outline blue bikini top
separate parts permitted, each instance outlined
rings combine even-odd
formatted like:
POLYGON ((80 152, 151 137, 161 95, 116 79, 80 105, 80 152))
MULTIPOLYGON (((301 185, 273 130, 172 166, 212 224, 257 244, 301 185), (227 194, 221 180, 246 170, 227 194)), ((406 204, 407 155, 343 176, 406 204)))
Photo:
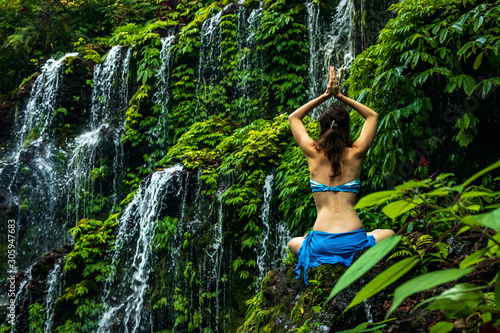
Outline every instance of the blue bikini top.
POLYGON ((315 192, 327 192, 331 191, 336 192, 347 192, 358 193, 360 185, 360 180, 359 178, 355 180, 338 186, 333 186, 333 187, 322 184, 310 179, 310 186, 312 190, 313 194, 315 192))

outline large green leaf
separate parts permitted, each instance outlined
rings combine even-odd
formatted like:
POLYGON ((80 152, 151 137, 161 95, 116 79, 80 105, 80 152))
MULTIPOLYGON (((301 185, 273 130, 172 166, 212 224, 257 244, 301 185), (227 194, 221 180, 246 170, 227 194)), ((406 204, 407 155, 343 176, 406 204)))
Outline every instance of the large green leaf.
POLYGON ((422 202, 422 199, 416 199, 411 201, 401 200, 393 202, 385 206, 382 210, 382 212, 386 214, 389 218, 393 219, 402 214, 412 209, 422 202))
POLYGON ((412 310, 414 310, 426 304, 431 303, 437 300, 445 298, 455 299, 459 299, 461 294, 466 293, 472 291, 479 291, 485 289, 485 286, 480 286, 478 287, 474 285, 466 283, 458 284, 454 287, 450 289, 444 291, 442 294, 432 297, 421 302, 412 310))
POLYGON ((328 297, 325 302, 327 302, 341 291, 359 278, 383 258, 399 243, 401 236, 393 235, 383 240, 367 251, 352 264, 344 273, 340 278, 328 297))
POLYGON ((412 268, 419 262, 419 257, 415 256, 400 261, 390 267, 370 281, 369 283, 362 288, 344 311, 360 303, 366 299, 374 295, 382 290, 397 280, 412 268))
POLYGON ((400 305, 405 298, 414 294, 440 285, 452 281, 456 280, 471 272, 474 268, 469 268, 467 269, 452 269, 436 271, 419 276, 406 282, 395 290, 393 304, 386 315, 386 318, 400 305))
POLYGON ((459 267, 463 269, 475 264, 486 259, 487 258, 483 257, 484 255, 487 251, 487 249, 481 249, 468 256, 461 261, 459 267))
POLYGON ((400 191, 403 190, 407 189, 420 187, 424 187, 428 188, 429 186, 429 180, 425 180, 423 181, 409 181, 402 184, 396 186, 395 189, 400 191))
POLYGON ((446 312, 448 318, 462 318, 467 317, 475 311, 483 300, 483 294, 482 287, 478 287, 472 284, 463 283, 458 285, 451 289, 447 290, 435 298, 432 302, 426 309, 430 311, 437 310, 441 310, 446 312))
POLYGON ((450 332, 453 328, 454 324, 449 322, 442 321, 440 322, 439 322, 431 328, 430 333, 446 333, 450 332))
POLYGON ((499 233, 500 229, 500 209, 497 209, 486 213, 475 215, 474 216, 475 220, 480 224, 487 227, 492 229, 499 233))

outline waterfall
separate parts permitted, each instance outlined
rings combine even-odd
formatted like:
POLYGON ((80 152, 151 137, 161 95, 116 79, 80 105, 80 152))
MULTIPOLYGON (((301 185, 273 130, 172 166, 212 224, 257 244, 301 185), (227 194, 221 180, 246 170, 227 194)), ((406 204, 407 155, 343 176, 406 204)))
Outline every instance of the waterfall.
MULTIPOLYGON (((24 304, 28 299, 30 295, 28 288, 28 285, 32 279, 32 270, 37 263, 34 263, 26 269, 23 277, 23 281, 19 285, 18 290, 14 299, 14 302, 16 310, 16 314, 19 314, 22 308, 28 308, 24 304)), ((19 318, 19 316, 16 316, 12 331, 13 332, 19 318)), ((29 299, 28 305, 32 303, 29 299)))
POLYGON ((56 217, 59 201, 60 186, 55 158, 58 152, 50 131, 55 113, 59 105, 59 92, 62 80, 65 59, 79 55, 76 53, 68 53, 59 60, 49 59, 42 68, 41 74, 36 78, 30 97, 17 116, 13 132, 17 136, 14 142, 13 149, 7 153, 1 164, 0 171, 2 192, 6 194, 10 205, 17 205, 19 210, 16 228, 18 241, 25 243, 18 259, 21 265, 26 265, 30 256, 36 253, 40 253, 65 242, 68 238, 60 220, 56 217))
POLYGON ((29 145, 48 141, 46 133, 52 122, 53 115, 57 107, 59 90, 62 80, 62 74, 64 66, 64 60, 69 57, 73 57, 78 55, 78 53, 69 53, 58 60, 50 59, 42 66, 42 70, 40 75, 36 79, 27 104, 17 117, 13 133, 16 133, 17 141, 14 149, 8 157, 2 160, 2 165, 0 169, 0 174, 4 172, 6 165, 13 165, 15 168, 14 174, 11 178, 9 189, 10 190, 15 180, 19 170, 18 166, 20 161, 21 155, 29 145))
POLYGON ((46 333, 51 333, 53 332, 54 306, 57 299, 61 294, 61 281, 63 274, 63 268, 64 258, 59 258, 56 262, 53 269, 50 273, 47 278, 47 292, 45 304, 46 315, 46 319, 44 331, 46 333))
MULTIPOLYGON (((220 49, 221 39, 219 26, 221 21, 223 9, 214 16, 203 22, 201 30, 200 45, 200 57, 198 67, 198 78, 196 90, 199 97, 203 103, 205 96, 209 96, 213 93, 212 89, 212 85, 220 80, 220 49)), ((208 110, 208 115, 212 114, 212 110, 208 110)))
MULTIPOLYGON (((321 11, 320 4, 312 1, 306 4, 307 14, 306 22, 307 26, 309 43, 309 52, 310 56, 308 72, 309 82, 308 96, 310 101, 325 92, 329 77, 329 66, 335 66, 336 74, 340 84, 347 78, 347 73, 355 56, 352 28, 354 12, 354 3, 350 0, 341 0, 337 6, 335 15, 327 17, 321 11)), ((317 119, 321 113, 328 105, 326 103, 316 109, 310 114, 317 119)))
POLYGON ((199 310, 201 317, 203 313, 214 314, 212 318, 200 317, 200 326, 205 325, 210 326, 210 324, 215 325, 215 331, 218 332, 220 326, 224 327, 224 322, 219 323, 219 315, 224 304, 224 297, 221 307, 220 292, 221 294, 220 286, 222 280, 224 268, 223 264, 224 248, 223 238, 224 226, 224 213, 223 204, 221 200, 221 196, 230 186, 232 182, 226 179, 218 188, 216 194, 217 202, 211 203, 210 212, 216 212, 216 222, 210 227, 209 236, 211 240, 209 245, 205 247, 201 257, 198 261, 200 275, 199 298, 204 301, 199 303, 199 310), (204 309, 202 305, 205 305, 204 309))
POLYGON ((238 29, 237 31, 238 47, 242 55, 241 59, 237 65, 237 70, 239 79, 237 86, 239 99, 238 106, 241 112, 243 122, 246 122, 248 117, 247 115, 252 113, 256 107, 252 103, 252 98, 260 87, 263 80, 263 76, 261 60, 257 51, 257 42, 255 38, 261 21, 263 2, 260 2, 258 8, 251 11, 250 15, 246 19, 246 10, 241 6, 238 11, 238 29))
POLYGON ((42 71, 35 81, 31 95, 26 107, 20 118, 22 125, 20 130, 16 130, 17 136, 19 137, 18 148, 21 148, 31 132, 37 130, 40 136, 44 134, 51 124, 53 114, 56 109, 59 87, 62 81, 62 73, 64 66, 64 60, 69 57, 73 57, 78 56, 78 53, 70 53, 57 60, 51 59, 42 67, 42 71))
POLYGON ((149 317, 145 316, 143 312, 147 312, 146 291, 151 270, 152 240, 155 226, 164 208, 168 208, 162 199, 166 197, 170 199, 180 194, 185 187, 180 176, 183 166, 178 165, 152 173, 151 177, 142 182, 132 201, 127 207, 119 222, 120 225, 115 244, 115 252, 113 256, 113 265, 124 265, 124 271, 120 281, 114 281, 116 270, 107 283, 104 300, 106 311, 103 315, 99 324, 98 332, 111 332, 114 325, 124 325, 125 332, 143 332, 149 325, 149 317))
POLYGON ((116 180, 120 172, 119 168, 122 164, 122 150, 120 140, 123 128, 123 123, 113 124, 111 116, 122 112, 127 108, 128 92, 128 78, 131 53, 130 48, 122 59, 122 46, 114 46, 108 53, 103 63, 96 65, 94 69, 93 90, 92 90, 90 123, 87 130, 82 133, 68 144, 69 150, 69 160, 66 175, 67 201, 67 217, 71 215, 70 209, 74 208, 74 223, 87 216, 87 211, 93 207, 86 207, 89 203, 86 197, 93 199, 104 201, 102 197, 94 197, 92 185, 99 174, 113 172, 112 183, 113 191, 112 195, 113 203, 117 204, 116 189, 116 180), (95 170, 97 157, 109 154, 107 147, 112 147, 114 155, 112 164, 101 165, 102 170, 95 170))
POLYGON ((292 237, 287 225, 285 221, 279 221, 277 227, 276 233, 274 235, 274 244, 276 244, 274 251, 274 258, 281 259, 286 258, 287 256, 288 242, 292 237))
POLYGON ((320 24, 320 4, 315 2, 306 3, 307 15, 307 27, 309 43, 309 60, 308 75, 309 81, 308 98, 311 100, 317 97, 322 93, 321 89, 325 87, 325 79, 324 77, 325 73, 322 60, 324 51, 323 48, 323 41, 321 37, 321 31, 323 27, 320 24))
POLYGON ((346 73, 349 69, 351 64, 355 57, 352 30, 354 11, 354 5, 352 0, 341 0, 337 7, 335 15, 332 22, 331 29, 327 34, 327 41, 325 47, 325 56, 324 63, 326 69, 330 65, 336 66, 336 71, 338 79, 344 79, 347 77, 346 73))
POLYGON ((127 77, 128 71, 128 63, 130 59, 130 53, 125 57, 125 61, 121 61, 122 53, 122 46, 117 46, 113 47, 107 54, 105 59, 101 64, 97 64, 94 68, 91 112, 91 121, 90 125, 91 129, 95 129, 108 119, 108 118, 113 111, 125 109, 127 105, 126 96, 126 92, 128 80, 123 79, 127 77), (115 81, 123 81, 118 86, 115 81), (119 101, 115 106, 112 101, 119 101))
POLYGON ((261 237, 259 241, 259 244, 256 248, 257 254, 258 282, 257 288, 259 288, 262 281, 265 275, 270 268, 267 251, 270 246, 269 242, 270 228, 270 206, 272 195, 273 190, 274 174, 272 173, 266 176, 263 188, 263 203, 261 208, 261 212, 259 217, 261 222, 261 237))
POLYGON ((273 193, 274 179, 274 173, 269 173, 265 179, 263 189, 263 202, 261 208, 259 217, 261 224, 261 232, 258 245, 255 249, 256 251, 256 260, 258 272, 258 283, 256 287, 258 290, 263 279, 269 270, 273 269, 279 265, 279 259, 285 258, 287 254, 286 250, 288 242, 291 236, 286 223, 282 221, 274 221, 272 217, 271 202, 273 193))
POLYGON ((173 62, 171 58, 172 52, 172 46, 175 39, 175 35, 173 29, 170 36, 161 39, 162 47, 160 51, 160 60, 161 64, 155 75, 157 81, 156 85, 157 89, 153 97, 153 102, 155 103, 154 112, 158 120, 157 125, 150 130, 150 134, 155 138, 155 142, 161 147, 165 145, 164 143, 169 141, 169 133, 168 114, 170 99, 171 97, 169 87, 170 89, 170 79, 172 68, 172 64, 173 62))

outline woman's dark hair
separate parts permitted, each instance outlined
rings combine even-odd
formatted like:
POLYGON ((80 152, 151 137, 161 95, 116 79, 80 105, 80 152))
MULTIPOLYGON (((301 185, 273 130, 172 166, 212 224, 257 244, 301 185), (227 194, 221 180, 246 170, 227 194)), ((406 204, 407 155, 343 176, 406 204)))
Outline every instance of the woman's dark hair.
POLYGON ((329 175, 331 179, 339 175, 341 171, 341 164, 344 147, 352 147, 353 144, 350 138, 350 117, 348 112, 344 108, 337 106, 330 106, 322 113, 318 120, 320 124, 320 131, 319 138, 316 143, 315 147, 318 152, 322 151, 325 152, 328 158, 332 163, 333 175, 329 175), (333 126, 331 125, 334 120, 333 126))

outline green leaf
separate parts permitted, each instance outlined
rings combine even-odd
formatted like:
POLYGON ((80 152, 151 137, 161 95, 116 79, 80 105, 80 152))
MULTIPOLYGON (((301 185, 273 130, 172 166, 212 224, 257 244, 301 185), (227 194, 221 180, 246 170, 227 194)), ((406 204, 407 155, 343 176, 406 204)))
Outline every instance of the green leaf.
POLYGON ((365 322, 365 323, 360 324, 354 328, 349 330, 345 330, 337 333, 354 333, 361 332, 361 331, 366 329, 370 324, 369 322, 365 322))
POLYGON ((463 77, 463 81, 464 89, 465 93, 469 96, 474 92, 474 89, 476 85, 476 80, 472 77, 468 75, 463 74, 462 77, 463 77))
POLYGON ((452 269, 436 271, 419 276, 408 281, 395 290, 393 303, 390 309, 386 315, 386 318, 402 303, 405 298, 419 292, 430 289, 448 282, 457 280, 469 273, 472 272, 473 268, 469 268, 467 269, 452 269))
POLYGON ((482 89, 482 93, 481 94, 483 98, 488 94, 493 86, 493 84, 490 80, 486 79, 482 81, 483 85, 482 89))
POLYGON ((395 187, 396 190, 403 190, 413 188, 424 187, 428 188, 429 187, 429 183, 425 181, 408 181, 395 187))
POLYGON ((475 70, 479 68, 481 64, 484 52, 484 51, 482 52, 477 56, 475 61, 474 64, 474 70, 475 70))
POLYGON ((487 249, 483 249, 477 251, 463 259, 460 263, 459 267, 462 269, 466 268, 477 263, 486 259, 482 256, 487 252, 487 249))
POLYGON ((411 257, 398 262, 390 267, 380 274, 373 279, 358 292, 356 296, 351 302, 344 312, 350 308, 358 304, 374 295, 382 290, 397 280, 412 268, 419 262, 419 256, 411 257))
POLYGON ((480 224, 487 227, 492 229, 499 233, 500 229, 500 209, 497 209, 486 213, 475 215, 474 216, 475 220, 480 224))
POLYGON ((453 328, 454 324, 449 322, 441 321, 432 327, 429 333, 445 333, 450 332, 453 328))
POLYGON ((328 297, 325 302, 327 302, 341 291, 359 278, 383 258, 399 243, 401 236, 394 235, 387 238, 378 243, 367 251, 350 266, 340 278, 328 297))
POLYGON ((481 289, 485 287, 478 287, 472 284, 465 283, 459 284, 452 288, 443 292, 442 294, 432 299, 432 303, 425 310, 441 310, 447 313, 447 316, 451 318, 462 317, 468 317, 478 306, 483 299, 483 293, 481 289))
POLYGON ((422 199, 417 199, 413 201, 411 201, 401 200, 393 202, 385 206, 382 210, 382 212, 386 214, 389 218, 393 219, 402 214, 412 209, 422 202, 422 199))
POLYGON ((478 32, 477 31, 482 24, 483 24, 484 18, 483 16, 480 16, 478 20, 477 18, 474 23, 474 32, 478 32))

